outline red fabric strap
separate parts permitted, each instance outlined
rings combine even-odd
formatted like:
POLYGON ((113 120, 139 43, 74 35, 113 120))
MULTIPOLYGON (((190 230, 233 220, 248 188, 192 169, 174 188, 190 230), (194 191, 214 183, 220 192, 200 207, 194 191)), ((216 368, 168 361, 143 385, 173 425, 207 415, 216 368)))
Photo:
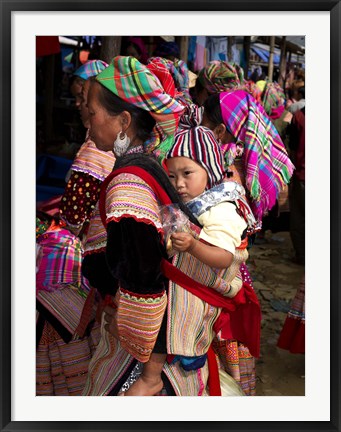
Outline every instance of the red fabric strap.
POLYGON ((217 334, 220 330, 223 339, 235 339, 247 346, 254 357, 259 357, 260 353, 261 310, 258 299, 252 287, 244 282, 242 288, 234 298, 228 298, 189 277, 180 270, 164 259, 161 261, 161 271, 165 276, 212 306, 224 308, 214 325, 214 330, 217 334))
POLYGON ((168 260, 163 259, 161 263, 161 270, 164 275, 169 279, 173 281, 185 289, 211 305, 216 307, 220 307, 230 311, 236 311, 236 305, 243 302, 242 293, 240 292, 232 299, 225 297, 212 289, 210 289, 206 286, 199 283, 188 276, 179 269, 172 264, 167 261, 168 260))

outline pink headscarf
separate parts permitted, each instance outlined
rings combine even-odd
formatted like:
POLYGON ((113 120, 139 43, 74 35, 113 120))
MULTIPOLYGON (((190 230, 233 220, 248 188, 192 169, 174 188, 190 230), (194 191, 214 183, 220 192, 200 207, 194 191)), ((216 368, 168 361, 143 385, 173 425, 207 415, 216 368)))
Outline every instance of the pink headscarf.
POLYGON ((250 194, 252 210, 257 218, 261 219, 265 211, 271 209, 274 205, 279 193, 289 181, 292 175, 294 167, 288 156, 284 145, 277 131, 262 106, 258 104, 250 94, 242 90, 220 93, 220 104, 223 121, 228 131, 236 138, 236 144, 243 144, 243 162, 245 173, 246 187, 250 194))

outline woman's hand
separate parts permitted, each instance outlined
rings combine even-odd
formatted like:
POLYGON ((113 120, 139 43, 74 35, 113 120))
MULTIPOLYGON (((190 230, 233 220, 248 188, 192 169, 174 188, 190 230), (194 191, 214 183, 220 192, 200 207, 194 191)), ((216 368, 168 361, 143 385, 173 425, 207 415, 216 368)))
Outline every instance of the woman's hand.
POLYGON ((103 311, 104 311, 104 320, 106 323, 104 327, 106 331, 107 331, 113 336, 117 339, 118 339, 118 334, 117 321, 116 317, 117 309, 116 309, 109 305, 106 305, 103 311))
POLYGON ((171 235, 172 245, 174 250, 181 252, 191 252, 195 246, 196 242, 196 241, 193 236, 189 233, 185 232, 176 232, 171 235))

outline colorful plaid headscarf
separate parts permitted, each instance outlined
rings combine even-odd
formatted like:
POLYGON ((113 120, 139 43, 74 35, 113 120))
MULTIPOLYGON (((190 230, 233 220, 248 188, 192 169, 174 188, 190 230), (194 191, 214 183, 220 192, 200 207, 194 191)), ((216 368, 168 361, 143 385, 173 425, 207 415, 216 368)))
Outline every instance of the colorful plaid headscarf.
POLYGON ((118 56, 113 58, 111 64, 102 72, 96 78, 97 81, 121 99, 133 105, 143 109, 149 112, 156 122, 152 138, 143 144, 147 153, 154 153, 160 160, 171 146, 174 140, 174 134, 177 128, 180 116, 185 108, 168 94, 165 91, 158 77, 151 72, 148 68, 133 57, 123 56, 118 56))
POLYGON ((225 172, 223 158, 219 145, 214 136, 213 132, 208 128, 201 126, 196 126, 182 129, 176 133, 173 147, 169 151, 166 155, 166 160, 175 157, 187 157, 201 165, 206 171, 208 175, 208 190, 222 181, 225 176, 225 172))
POLYGON ((262 90, 258 87, 256 83, 255 83, 251 80, 244 80, 244 84, 242 89, 246 91, 252 95, 255 100, 259 103, 261 103, 262 95, 262 90))
POLYGON ((265 211, 271 209, 275 203, 279 193, 289 181, 292 175, 294 167, 288 156, 284 145, 277 131, 261 105, 257 103, 251 95, 241 89, 231 92, 220 92, 220 102, 222 117, 227 129, 235 138, 238 143, 242 143, 244 147, 243 158, 245 173, 246 186, 251 198, 251 207, 256 217, 261 219, 265 211))
POLYGON ((99 60, 90 60, 85 63, 77 69, 74 73, 74 75, 86 80, 93 76, 97 75, 107 67, 109 66, 106 62, 99 60))
POLYGON ((177 100, 184 104, 191 104, 192 102, 189 91, 189 70, 186 63, 181 60, 177 60, 173 62, 165 58, 159 57, 151 57, 148 61, 148 67, 151 65, 157 65, 161 64, 165 66, 170 73, 172 77, 177 91, 176 100, 177 100))
POLYGON ((276 119, 280 118, 284 111, 285 95, 283 90, 278 83, 274 82, 267 82, 264 89, 262 96, 262 104, 266 112, 270 117, 272 119, 276 119))
POLYGON ((234 63, 230 63, 223 61, 216 60, 209 63, 210 64, 201 70, 198 75, 198 79, 202 85, 207 91, 210 95, 218 92, 225 91, 228 89, 234 89, 239 88, 243 85, 244 79, 244 74, 243 70, 239 65, 234 63))

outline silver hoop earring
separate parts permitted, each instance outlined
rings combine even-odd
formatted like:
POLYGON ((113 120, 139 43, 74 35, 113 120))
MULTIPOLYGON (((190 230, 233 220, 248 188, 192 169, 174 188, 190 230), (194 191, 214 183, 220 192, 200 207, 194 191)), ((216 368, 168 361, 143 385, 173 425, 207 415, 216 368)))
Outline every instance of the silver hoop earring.
POLYGON ((130 144, 130 139, 127 135, 127 134, 123 132, 123 137, 121 137, 122 131, 120 131, 117 136, 115 141, 114 142, 113 151, 116 156, 120 156, 124 155, 128 148, 130 144))

